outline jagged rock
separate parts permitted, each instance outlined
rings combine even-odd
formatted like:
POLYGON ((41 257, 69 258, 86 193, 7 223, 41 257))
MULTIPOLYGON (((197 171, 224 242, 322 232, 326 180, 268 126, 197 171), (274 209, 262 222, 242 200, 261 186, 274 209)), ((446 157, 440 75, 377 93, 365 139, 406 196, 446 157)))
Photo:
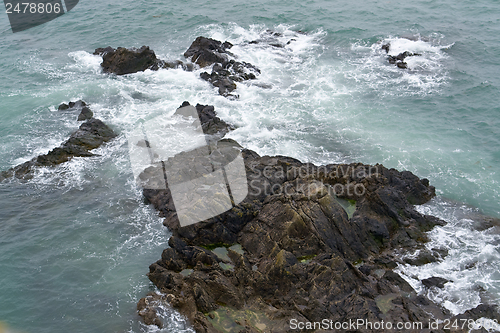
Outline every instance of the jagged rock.
POLYGON ((114 49, 110 47, 96 49, 93 55, 100 55, 103 59, 101 66, 105 73, 113 73, 119 75, 134 73, 148 69, 157 70, 162 64, 157 58, 154 52, 147 46, 143 46, 139 49, 128 49, 121 47, 114 49))
MULTIPOLYGON (((422 322, 426 330, 430 319, 451 317, 449 312, 430 301, 417 295, 406 281, 389 269, 401 262, 394 254, 394 250, 412 251, 423 248, 422 243, 427 240, 425 232, 444 222, 434 217, 419 214, 412 205, 425 203, 435 195, 435 190, 426 179, 420 179, 408 171, 401 172, 378 165, 350 164, 317 166, 282 156, 259 156, 256 152, 242 149, 250 192, 245 200, 234 208, 216 217, 184 227, 180 227, 169 190, 142 190, 146 200, 159 210, 172 232, 168 248, 163 253, 160 260, 150 266, 149 279, 162 291, 176 301, 170 303, 187 317, 197 332, 219 332, 214 326, 217 320, 224 320, 223 325, 241 325, 241 331, 263 330, 274 332, 289 332, 291 318, 306 322, 320 321, 325 318, 342 322, 361 318, 369 321, 422 322), (217 255, 214 248, 226 248, 229 259, 217 255), (347 203, 355 206, 355 211, 349 217, 344 207, 347 203), (236 245, 241 247, 241 253, 231 250, 236 245), (355 263, 360 261, 364 264, 358 268, 355 263), (189 274, 183 273, 189 267, 189 274)), ((207 110, 205 119, 202 115, 202 126, 215 117, 215 111, 210 106, 198 106, 198 112, 207 110)), ((225 141, 238 149, 242 148, 234 141, 225 141)), ((361 328, 360 332, 370 332, 361 328)))
POLYGON ((58 110, 60 111, 69 109, 69 105, 64 103, 63 102, 60 106, 59 104, 58 110))
POLYGON ((82 121, 90 119, 93 117, 93 112, 87 107, 83 107, 81 112, 79 115, 77 120, 80 121, 82 121))
POLYGON ((211 65, 215 63, 224 63, 229 60, 227 50, 231 48, 232 44, 228 42, 223 43, 219 41, 213 39, 200 36, 195 40, 184 54, 185 58, 191 58, 192 62, 196 63, 201 67, 205 67, 211 65))
POLYGON ((82 100, 79 100, 75 102, 71 102, 70 100, 69 104, 62 103, 58 108, 59 111, 64 111, 70 109, 77 108, 75 109, 80 109, 88 105, 82 100))
POLYGON ((83 100, 79 100, 75 102, 69 102, 69 104, 62 103, 58 108, 59 111, 80 111, 80 113, 77 119, 78 121, 82 121, 90 119, 93 117, 93 113, 87 105, 83 100))
POLYGON ((73 157, 89 157, 95 155, 89 151, 95 148, 117 136, 114 131, 105 124, 99 119, 92 118, 81 124, 77 131, 72 134, 68 140, 63 143, 60 147, 55 148, 46 154, 34 158, 22 164, 0 173, 0 182, 6 178, 15 177, 21 179, 28 179, 32 178, 35 167, 54 166, 68 161, 73 157))
POLYGON ((428 288, 435 287, 440 288, 444 288, 444 284, 451 281, 444 278, 438 277, 433 277, 429 278, 421 280, 422 284, 428 288))
POLYGON ((213 65, 211 73, 205 72, 201 73, 200 77, 215 86, 219 88, 219 94, 226 97, 237 97, 231 94, 237 87, 236 82, 255 79, 260 70, 254 66, 248 63, 235 61, 233 55, 227 51, 233 44, 199 36, 192 44, 184 54, 185 57, 190 58, 201 67, 213 65))
MULTIPOLYGON (((406 51, 401 53, 396 56, 388 55, 388 60, 390 64, 397 64, 395 65, 399 68, 405 69, 408 68, 407 64, 408 63, 404 62, 405 58, 413 56, 419 56, 422 54, 416 53, 412 53, 408 51, 406 51)), ((387 54, 389 51, 389 44, 382 45, 382 49, 385 49, 387 54)))
POLYGON ((396 64, 398 68, 406 69, 408 67, 406 62, 400 62, 402 61, 398 62, 396 63, 398 64, 396 64))

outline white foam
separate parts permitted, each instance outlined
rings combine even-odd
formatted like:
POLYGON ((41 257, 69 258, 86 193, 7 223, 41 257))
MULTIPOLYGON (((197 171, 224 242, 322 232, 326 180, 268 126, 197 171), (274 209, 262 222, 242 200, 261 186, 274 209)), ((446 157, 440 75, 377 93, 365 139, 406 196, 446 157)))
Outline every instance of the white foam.
POLYGON ((91 54, 85 51, 74 51, 76 52, 71 52, 67 55, 73 59, 75 63, 68 65, 68 69, 75 69, 82 72, 92 71, 94 73, 98 73, 102 72, 100 64, 102 63, 102 57, 100 56, 91 54))

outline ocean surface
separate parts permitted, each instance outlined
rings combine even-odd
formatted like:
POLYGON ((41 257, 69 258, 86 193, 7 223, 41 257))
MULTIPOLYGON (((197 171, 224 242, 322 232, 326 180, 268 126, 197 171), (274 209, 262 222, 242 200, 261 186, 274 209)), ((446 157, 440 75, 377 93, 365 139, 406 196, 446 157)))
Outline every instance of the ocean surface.
POLYGON ((500 237, 499 228, 477 230, 478 221, 485 216, 500 218, 500 7, 497 0, 389 1, 257 1, 245 2, 188 0, 182 1, 81 1, 72 11, 55 20, 23 32, 12 34, 6 13, 0 16, 0 170, 5 170, 55 148, 79 127, 74 113, 56 111, 60 103, 84 99, 96 115, 120 133, 118 138, 96 150, 100 156, 74 159, 55 168, 39 169, 35 178, 25 183, 15 180, 0 183, 0 321, 17 331, 31 333, 194 332, 179 314, 168 308, 163 309, 164 330, 143 325, 136 314, 136 301, 155 289, 146 276, 150 264, 159 259, 170 235, 155 211, 143 202, 141 192, 135 185, 129 160, 126 135, 140 119, 174 111, 183 101, 214 105, 220 117, 239 127, 228 136, 260 154, 282 154, 318 164, 351 162, 378 163, 428 178, 437 189, 438 197, 417 209, 448 221, 448 225, 431 230, 429 247, 447 248, 450 254, 444 261, 419 267, 401 266, 395 269, 421 293, 427 293, 418 280, 437 275, 453 281, 440 291, 427 295, 457 314, 486 301, 500 303, 500 237), (239 59, 256 65, 263 72, 256 81, 237 85, 238 100, 227 100, 199 76, 201 70, 186 72, 179 69, 144 72, 118 77, 101 73, 99 57, 91 55, 96 47, 151 47, 162 60, 184 59, 182 54, 199 35, 234 43, 232 51, 239 59), (391 42, 391 53, 413 51, 422 55, 408 59, 409 70, 402 70, 388 63, 381 44, 391 42), (293 39, 284 49, 246 41, 271 38, 284 44, 293 39), (267 30, 282 33, 274 38, 267 30))

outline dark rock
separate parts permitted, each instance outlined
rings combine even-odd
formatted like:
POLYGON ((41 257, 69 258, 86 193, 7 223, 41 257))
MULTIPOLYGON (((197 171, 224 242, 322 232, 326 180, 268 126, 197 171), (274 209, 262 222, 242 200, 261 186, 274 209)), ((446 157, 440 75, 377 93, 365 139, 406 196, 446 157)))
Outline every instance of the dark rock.
POLYGON ((201 67, 205 67, 211 65, 215 63, 225 63, 228 59, 228 55, 226 50, 231 48, 232 44, 228 42, 223 43, 219 41, 213 39, 200 36, 195 40, 184 54, 185 58, 191 58, 191 61, 197 64, 201 67))
POLYGON ((424 265, 429 263, 438 261, 438 259, 435 254, 431 252, 426 249, 422 249, 419 253, 416 258, 405 258, 404 261, 409 264, 411 265, 418 266, 424 265))
POLYGON ((59 111, 64 110, 65 110, 69 109, 69 105, 68 105, 64 103, 60 104, 62 105, 59 105, 58 109, 59 111))
POLYGON ((153 293, 145 297, 140 300, 137 305, 138 314, 142 317, 146 325, 155 325, 162 329, 163 324, 158 316, 157 311, 158 306, 160 305, 163 300, 162 296, 153 293))
POLYGON ((400 62, 396 62, 398 63, 396 64, 398 68, 406 69, 407 68, 407 64, 408 63, 404 62, 398 61, 400 62))
POLYGON ((500 314, 498 310, 498 305, 480 304, 475 308, 468 310, 463 313, 451 318, 451 323, 455 320, 462 321, 471 319, 476 320, 483 318, 488 318, 493 320, 497 323, 500 323, 500 314))
POLYGON ((429 278, 421 280, 422 284, 428 288, 434 287, 443 288, 444 288, 444 284, 452 281, 439 277, 432 277, 430 278, 429 278))
MULTIPOLYGON (((395 64, 399 68, 404 69, 408 68, 407 63, 403 61, 408 57, 415 56, 420 56, 421 54, 416 53, 412 53, 408 51, 406 51, 401 53, 396 56, 388 55, 388 62, 391 64, 395 64)), ((386 54, 387 52, 388 54, 390 45, 388 44, 383 44, 382 49, 386 50, 386 54)))
MULTIPOLYGON (((412 251, 421 248, 426 239, 424 232, 443 222, 433 217, 420 214, 414 209, 413 204, 424 203, 434 196, 435 191, 426 179, 421 180, 410 172, 401 172, 378 165, 373 166, 360 164, 316 166, 283 156, 261 156, 249 150, 243 150, 249 190, 247 199, 221 215, 181 228, 178 222, 169 190, 143 190, 144 196, 165 218, 164 224, 171 228, 170 248, 164 251, 160 260, 150 266, 149 278, 163 293, 171 295, 177 301, 170 303, 187 317, 197 332, 218 332, 211 323, 212 320, 223 320, 222 326, 240 324, 248 331, 257 330, 246 316, 263 317, 266 323, 266 332, 285 332, 291 318, 300 318, 304 321, 320 321, 325 318, 337 321, 362 318, 369 321, 422 322, 428 325, 430 319, 443 318, 450 314, 432 302, 417 295, 407 282, 389 269, 395 267, 397 259, 391 254, 396 250, 412 251), (339 185, 344 186, 343 199, 355 201, 356 209, 350 219, 338 199, 339 185), (229 259, 222 259, 210 249, 226 246, 229 259), (234 244, 239 244, 244 252, 238 253, 228 248, 234 244), (187 267, 193 270, 187 277, 178 272, 187 267), (353 262, 364 262, 359 268, 353 262), (353 191, 362 186, 364 191, 353 191)), ((207 124, 217 117, 213 107, 197 105, 197 109, 203 124, 207 124)), ((235 141, 220 140, 225 143, 241 149, 235 141)), ((216 152, 218 143, 213 145, 216 152)))
POLYGON ((59 111, 62 111, 75 108, 80 109, 88 105, 84 102, 85 101, 79 100, 75 102, 71 102, 70 100, 69 104, 62 103, 58 108, 59 111))
POLYGON ((218 91, 220 95, 227 97, 237 97, 231 94, 237 87, 236 82, 241 82, 247 80, 252 80, 256 78, 256 74, 260 73, 259 69, 248 63, 235 61, 233 55, 227 50, 233 46, 228 42, 223 43, 213 39, 202 37, 198 37, 183 55, 202 67, 213 65, 211 73, 205 72, 200 74, 201 78, 209 82, 214 86, 219 88, 218 91))
POLYGON ((0 181, 6 178, 15 177, 21 179, 28 179, 32 178, 35 167, 48 166, 54 166, 68 161, 74 157, 89 157, 95 155, 89 151, 98 147, 116 136, 112 129, 98 119, 92 118, 80 125, 79 129, 70 136, 70 138, 59 147, 55 148, 46 154, 36 157, 29 161, 5 171, 0 174, 0 181))
POLYGON ((90 119, 93 117, 93 112, 87 107, 83 107, 81 112, 79 115, 77 120, 80 121, 82 121, 90 119))
POLYGON ((148 46, 143 46, 139 49, 128 49, 121 47, 114 49, 110 47, 104 48, 99 48, 95 50, 94 55, 100 55, 103 59, 101 66, 105 73, 113 73, 119 75, 129 74, 134 73, 148 69, 156 70, 164 64, 158 59, 155 54, 148 46))

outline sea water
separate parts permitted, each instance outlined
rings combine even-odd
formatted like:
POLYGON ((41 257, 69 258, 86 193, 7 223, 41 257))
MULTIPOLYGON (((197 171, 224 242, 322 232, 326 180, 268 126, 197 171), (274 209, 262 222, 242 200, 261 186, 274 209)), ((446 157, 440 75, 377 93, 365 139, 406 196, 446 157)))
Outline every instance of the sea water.
MULTIPOLYGON (((0 170, 5 170, 55 148, 79 127, 74 113, 57 111, 58 104, 83 98, 97 117, 114 128, 120 136, 95 151, 97 157, 73 159, 54 168, 40 168, 29 182, 14 180, 0 183, 0 321, 21 332, 147 332, 160 331, 141 323, 134 308, 137 301, 155 288, 146 277, 149 265, 159 259, 170 235, 155 211, 143 202, 141 191, 134 184, 125 135, 142 119, 174 111, 183 101, 214 105, 220 117, 238 127, 228 136, 262 155, 282 154, 318 164, 361 162, 408 170, 427 179, 437 188, 438 197, 417 208, 423 213, 436 215, 449 223, 430 232, 428 247, 446 248, 450 254, 443 261, 419 267, 401 266, 396 269, 412 286, 457 314, 486 301, 500 301, 500 236, 495 228, 476 230, 477 222, 485 216, 500 217, 500 60, 500 9, 494 0, 466 1, 414 1, 407 3, 392 1, 276 1, 233 2, 229 1, 81 1, 71 12, 46 24, 15 34, 11 32, 6 14, 0 15, 0 170), (119 77, 101 73, 99 57, 91 54, 96 47, 151 47, 164 60, 183 59, 183 53, 198 35, 233 42, 232 52, 240 59, 261 68, 257 80, 238 84, 236 101, 219 96, 216 89, 200 78, 201 68, 189 73, 179 69, 143 72, 119 77), (422 54, 407 59, 408 70, 389 64, 382 44, 390 43, 392 56, 404 51, 422 54), (452 280, 441 290, 426 291, 419 280, 436 275, 452 280), (254 39, 268 42, 247 44, 254 39), (271 41, 285 47, 269 46, 271 41)), ((181 315, 169 308, 163 308, 164 332, 193 332, 181 315)))

